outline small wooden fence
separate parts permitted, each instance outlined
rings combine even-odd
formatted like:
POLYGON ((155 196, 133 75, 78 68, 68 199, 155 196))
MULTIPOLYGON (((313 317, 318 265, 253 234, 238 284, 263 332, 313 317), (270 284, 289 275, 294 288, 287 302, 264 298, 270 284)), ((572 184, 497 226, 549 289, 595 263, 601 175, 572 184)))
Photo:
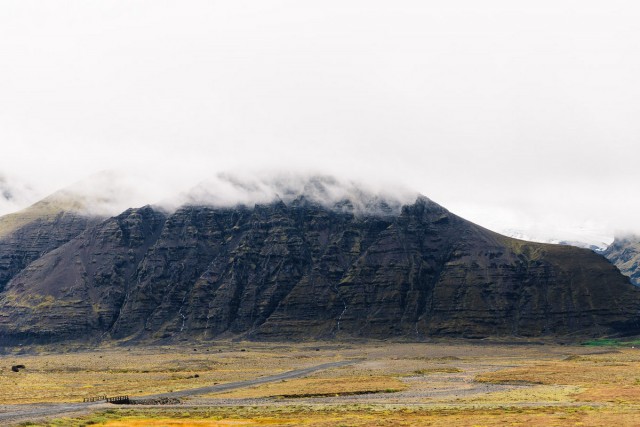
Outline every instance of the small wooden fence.
POLYGON ((107 400, 107 396, 105 395, 103 396, 99 396, 93 397, 83 398, 83 402, 95 402, 105 400, 105 401, 107 400))
POLYGON ((83 402, 92 402, 105 401, 110 403, 119 404, 126 404, 130 403, 129 395, 124 395, 111 397, 103 396, 99 396, 93 397, 83 398, 83 402))
POLYGON ((130 400, 128 395, 122 395, 124 396, 108 397, 106 400, 107 402, 117 404, 126 404, 130 403, 130 400))

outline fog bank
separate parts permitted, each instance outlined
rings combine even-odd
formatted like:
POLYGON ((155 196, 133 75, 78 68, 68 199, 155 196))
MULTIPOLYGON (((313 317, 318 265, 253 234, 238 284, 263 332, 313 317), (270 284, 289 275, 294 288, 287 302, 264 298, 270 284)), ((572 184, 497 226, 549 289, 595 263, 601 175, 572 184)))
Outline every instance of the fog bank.
MULTIPOLYGON (((93 200, 106 211, 117 205, 152 203, 182 194, 219 173, 269 170, 278 173, 328 176, 375 186, 388 181, 423 194, 457 214, 496 231, 522 233, 537 239, 602 240, 624 231, 639 232, 640 132, 640 54, 640 4, 628 0, 543 0, 526 3, 503 0, 438 2, 358 0, 313 2, 240 0, 231 2, 158 0, 64 1, 7 0, 0 3, 0 171, 0 214, 13 211, 102 170, 124 171, 139 177, 113 186, 124 188, 104 197, 119 203, 93 200)), ((223 201, 231 183, 224 183, 209 196, 223 201)))

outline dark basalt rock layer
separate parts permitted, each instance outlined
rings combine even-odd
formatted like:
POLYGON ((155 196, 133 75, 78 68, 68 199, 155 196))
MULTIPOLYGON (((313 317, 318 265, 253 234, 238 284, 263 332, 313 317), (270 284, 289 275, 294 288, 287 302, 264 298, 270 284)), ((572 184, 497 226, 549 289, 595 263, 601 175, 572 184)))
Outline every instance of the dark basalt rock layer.
POLYGON ((586 336, 640 332, 640 290, 603 257, 585 249, 520 241, 499 235, 460 218, 424 197, 395 215, 381 216, 354 215, 345 210, 328 209, 299 198, 293 202, 233 208, 184 207, 169 216, 150 207, 130 210, 94 226, 28 265, 9 282, 0 296, 0 345, 56 342, 66 340, 97 341, 111 339, 141 341, 166 340, 201 340, 237 336, 253 339, 325 339, 354 337, 423 339, 432 336, 484 337, 489 336, 586 336))
POLYGON ((630 235, 623 237, 617 237, 614 241, 602 254, 619 268, 622 273, 630 278, 631 282, 636 286, 640 286, 640 236, 630 235))
POLYGON ((73 239, 85 230, 100 222, 98 218, 82 214, 67 203, 55 197, 50 197, 20 212, 0 217, 0 292, 2 292, 9 281, 28 265, 50 251, 73 239))

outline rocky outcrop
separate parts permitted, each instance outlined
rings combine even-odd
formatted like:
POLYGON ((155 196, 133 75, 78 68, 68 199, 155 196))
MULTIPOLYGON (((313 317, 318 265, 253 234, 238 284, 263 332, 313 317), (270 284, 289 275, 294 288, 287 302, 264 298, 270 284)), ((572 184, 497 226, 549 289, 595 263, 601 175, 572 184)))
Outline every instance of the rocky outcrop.
POLYGON ((324 339, 358 337, 423 339, 432 336, 484 337, 489 336, 585 336, 639 332, 640 291, 602 256, 580 248, 526 242, 501 236, 458 217, 424 197, 401 209, 401 213, 353 214, 344 203, 332 210, 299 197, 292 202, 232 208, 185 206, 169 216, 150 207, 130 210, 95 226, 37 260, 12 279, 0 297, 0 345, 67 340, 200 340, 237 336, 254 339, 324 339))
POLYGON ((69 199, 58 194, 45 199, 22 211, 0 217, 0 293, 12 278, 33 261, 74 238, 83 231, 99 222, 101 219, 80 212, 77 205, 69 199))
POLYGON ((33 262, 13 278, 0 299, 0 331, 10 330, 9 343, 30 342, 50 342, 73 338, 95 339, 114 325, 123 304, 126 293, 135 277, 136 269, 146 252, 157 238, 165 218, 163 214, 148 208, 127 211, 119 216, 105 221, 33 262))
POLYGON ((620 237, 616 237, 614 241, 602 254, 619 268, 622 273, 630 278, 631 282, 636 286, 640 286, 640 236, 631 235, 620 237))

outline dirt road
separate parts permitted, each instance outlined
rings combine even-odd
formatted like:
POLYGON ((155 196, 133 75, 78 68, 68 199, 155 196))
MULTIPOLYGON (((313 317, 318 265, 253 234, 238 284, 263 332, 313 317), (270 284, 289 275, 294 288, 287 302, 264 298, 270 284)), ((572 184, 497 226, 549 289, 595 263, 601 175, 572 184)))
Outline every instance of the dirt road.
POLYGON ((178 398, 205 394, 232 390, 240 388, 249 387, 265 383, 300 377, 305 376, 311 373, 323 370, 345 366, 358 362, 359 360, 349 360, 345 361, 333 362, 314 366, 308 368, 290 371, 275 375, 258 378, 250 380, 215 385, 167 393, 144 396, 145 399, 166 398, 178 398))
MULTIPOLYGON (((0 406, 0 425, 9 425, 16 423, 55 416, 85 413, 100 409, 108 408, 113 406, 104 402, 93 402, 91 403, 74 403, 7 405, 0 406)), ((293 370, 270 376, 261 377, 250 380, 241 381, 160 394, 141 396, 130 396, 134 398, 148 399, 165 398, 180 398, 222 391, 226 391, 294 378, 305 376, 318 371, 340 367, 356 363, 361 360, 346 360, 336 362, 326 363, 302 369, 293 370)))

